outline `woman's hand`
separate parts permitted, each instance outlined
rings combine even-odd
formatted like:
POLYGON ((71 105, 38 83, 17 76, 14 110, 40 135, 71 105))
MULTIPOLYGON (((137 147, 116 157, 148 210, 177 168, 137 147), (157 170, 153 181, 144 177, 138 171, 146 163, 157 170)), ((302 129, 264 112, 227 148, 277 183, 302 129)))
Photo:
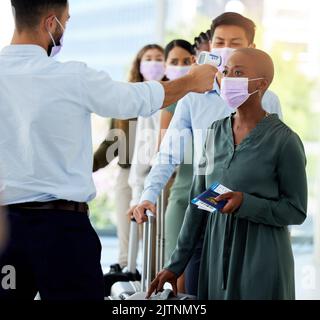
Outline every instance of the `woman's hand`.
POLYGON ((149 299, 153 293, 154 292, 158 293, 159 292, 163 290, 163 287, 166 282, 170 283, 172 286, 173 292, 176 297, 177 293, 177 276, 172 272, 166 269, 163 269, 156 277, 151 284, 147 294, 146 299, 149 299))
POLYGON ((219 196, 214 200, 218 201, 227 200, 227 203, 222 210, 219 211, 222 213, 227 214, 231 214, 235 212, 241 205, 243 201, 243 193, 241 192, 229 192, 219 196))

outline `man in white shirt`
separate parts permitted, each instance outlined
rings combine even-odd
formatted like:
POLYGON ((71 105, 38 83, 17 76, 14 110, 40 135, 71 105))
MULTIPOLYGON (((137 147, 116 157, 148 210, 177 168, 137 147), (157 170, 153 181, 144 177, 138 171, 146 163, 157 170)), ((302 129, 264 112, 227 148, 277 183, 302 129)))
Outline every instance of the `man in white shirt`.
POLYGON ((11 233, 9 242, 0 260, 0 270, 5 265, 12 265, 16 268, 17 286, 15 290, 0 289, 0 299, 33 299, 38 290, 43 300, 68 300, 81 299, 100 300, 104 299, 103 278, 100 262, 101 244, 89 221, 87 201, 94 199, 95 189, 92 180, 92 155, 90 114, 95 113, 101 116, 123 119, 151 115, 164 106, 168 106, 191 91, 203 92, 212 87, 216 69, 208 66, 194 66, 189 75, 176 81, 166 83, 150 82, 138 84, 129 84, 112 81, 108 74, 90 69, 85 64, 76 62, 60 63, 50 58, 59 52, 66 24, 70 17, 68 0, 12 0, 16 26, 11 45, 3 49, 0 55, 0 180, 4 184, 1 199, 7 207, 11 233))

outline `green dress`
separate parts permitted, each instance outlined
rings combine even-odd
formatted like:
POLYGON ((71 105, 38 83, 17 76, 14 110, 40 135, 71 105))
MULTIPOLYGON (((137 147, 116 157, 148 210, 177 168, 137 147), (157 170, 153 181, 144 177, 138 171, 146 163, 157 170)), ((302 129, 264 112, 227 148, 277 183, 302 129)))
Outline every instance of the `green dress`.
MULTIPOLYGON (((189 200, 189 196, 190 188, 192 183, 193 175, 193 164, 185 164, 183 163, 178 167, 176 176, 173 184, 170 190, 170 195, 168 201, 168 205, 166 209, 165 216, 165 261, 167 262, 172 254, 176 246, 178 237, 184 220, 186 210, 188 206, 189 200)), ((176 104, 174 104, 165 110, 173 114, 174 114, 176 108, 176 104)), ((188 152, 192 153, 192 142, 188 147, 188 152)), ((192 159, 192 155, 188 158, 192 159)))
POLYGON ((261 121, 235 149, 232 128, 232 116, 214 123, 208 133, 204 155, 199 165, 199 170, 205 170, 207 174, 195 176, 191 192, 191 198, 201 193, 217 181, 232 190, 243 192, 244 196, 243 203, 233 215, 218 213, 207 213, 192 204, 189 205, 176 248, 166 268, 179 275, 183 272, 200 236, 202 223, 207 223, 199 277, 198 299, 226 299, 295 299, 294 272, 294 262, 289 234, 287 226, 302 224, 306 217, 307 205, 307 185, 305 168, 306 160, 303 145, 298 136, 279 120, 277 115, 273 114, 261 121), (205 218, 208 214, 207 222, 205 218))

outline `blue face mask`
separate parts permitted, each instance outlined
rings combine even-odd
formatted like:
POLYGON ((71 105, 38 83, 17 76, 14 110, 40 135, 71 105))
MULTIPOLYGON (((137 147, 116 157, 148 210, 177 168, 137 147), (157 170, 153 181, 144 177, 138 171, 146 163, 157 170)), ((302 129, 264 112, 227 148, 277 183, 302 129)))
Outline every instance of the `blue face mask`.
MULTIPOLYGON (((49 56, 52 57, 56 56, 61 50, 63 46, 63 39, 64 35, 63 34, 58 42, 56 42, 51 32, 49 30, 48 32, 50 37, 52 41, 52 44, 49 46, 48 53, 49 56)), ((60 26, 64 33, 65 30, 61 23, 56 16, 55 18, 57 22, 60 26)))

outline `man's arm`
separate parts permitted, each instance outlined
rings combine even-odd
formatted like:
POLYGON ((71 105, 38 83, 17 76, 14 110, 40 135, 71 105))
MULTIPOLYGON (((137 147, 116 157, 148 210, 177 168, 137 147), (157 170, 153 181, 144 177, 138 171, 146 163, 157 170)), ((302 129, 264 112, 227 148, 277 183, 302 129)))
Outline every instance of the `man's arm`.
POLYGON ((168 107, 182 98, 186 95, 191 92, 200 93, 204 93, 208 91, 212 90, 217 69, 212 66, 208 65, 196 65, 195 63, 192 67, 188 75, 173 81, 166 82, 162 82, 165 92, 165 97, 163 107, 168 107))
POLYGON ((154 81, 139 83, 128 83, 113 81, 106 72, 98 72, 85 66, 81 79, 80 94, 82 94, 82 100, 89 113, 95 113, 104 117, 110 117, 118 119, 127 119, 139 116, 147 117, 150 116, 161 108, 166 107, 177 101, 190 92, 205 92, 212 89, 216 69, 208 65, 194 65, 191 69, 189 74, 175 81, 163 82, 158 82, 154 81))

